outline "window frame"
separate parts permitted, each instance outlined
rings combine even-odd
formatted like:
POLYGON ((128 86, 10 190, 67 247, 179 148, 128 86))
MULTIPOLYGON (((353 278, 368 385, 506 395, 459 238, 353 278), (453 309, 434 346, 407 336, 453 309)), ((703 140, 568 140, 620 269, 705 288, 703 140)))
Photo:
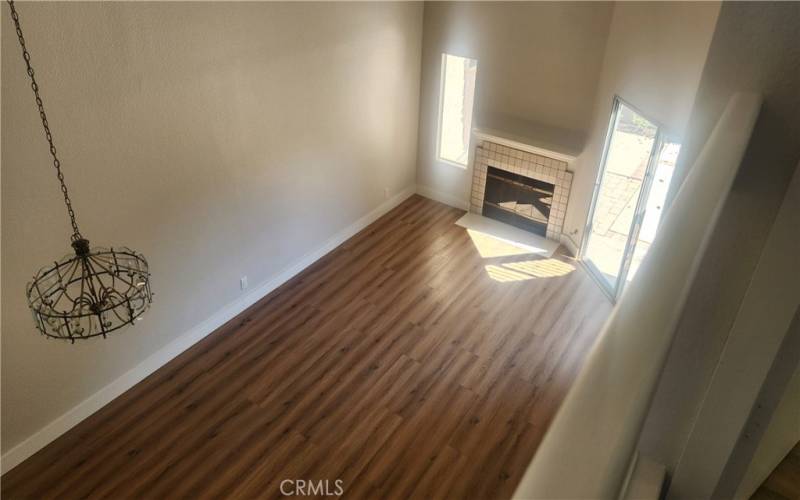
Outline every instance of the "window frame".
POLYGON ((474 117, 474 91, 477 86, 477 72, 478 60, 464 56, 442 52, 440 67, 440 79, 437 114, 437 128, 435 153, 437 161, 466 170, 470 164, 472 139, 472 130, 468 130, 468 141, 466 146, 467 156, 463 164, 453 160, 442 157, 441 150, 443 127, 444 98, 446 78, 446 62, 448 56, 474 61, 475 65, 475 81, 473 84, 473 97, 469 111, 470 123, 470 128, 472 128, 472 121, 474 117))
POLYGON ((682 142, 679 137, 668 132, 666 127, 659 121, 652 119, 638 108, 615 93, 612 99, 612 107, 605 138, 586 221, 584 227, 582 239, 577 258, 582 262, 592 278, 599 284, 601 289, 613 303, 617 301, 627 283, 627 275, 630 269, 630 261, 633 257, 634 249, 643 220, 646 203, 642 207, 642 202, 648 199, 661 148, 665 142, 682 142), (592 228, 595 211, 602 183, 606 170, 606 164, 611 143, 621 105, 624 106, 647 120, 656 127, 656 133, 636 206, 636 213, 632 221, 628 236, 617 282, 613 287, 607 283, 600 270, 589 260, 585 259, 592 228))

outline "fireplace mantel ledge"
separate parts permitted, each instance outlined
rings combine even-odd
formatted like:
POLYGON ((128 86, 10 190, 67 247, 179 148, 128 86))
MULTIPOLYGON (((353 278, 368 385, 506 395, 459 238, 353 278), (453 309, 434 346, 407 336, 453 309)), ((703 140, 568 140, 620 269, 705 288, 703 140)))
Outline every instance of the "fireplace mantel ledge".
POLYGON ((537 141, 494 129, 486 128, 474 128, 473 133, 474 137, 480 140, 488 141, 496 144, 500 144, 511 148, 547 157, 566 162, 570 165, 576 158, 579 153, 561 150, 550 145, 537 144, 537 141))

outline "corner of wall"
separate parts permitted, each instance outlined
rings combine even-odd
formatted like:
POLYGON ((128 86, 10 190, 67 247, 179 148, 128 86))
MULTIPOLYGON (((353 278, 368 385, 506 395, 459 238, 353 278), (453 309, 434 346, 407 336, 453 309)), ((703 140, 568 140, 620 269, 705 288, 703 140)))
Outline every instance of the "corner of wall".
POLYGON ((428 186, 418 184, 415 191, 422 196, 462 210, 469 210, 469 204, 467 200, 459 198, 447 193, 435 189, 428 186))
POLYGON ((400 204, 415 193, 415 186, 411 185, 334 235, 320 247, 306 254, 293 264, 256 287, 244 296, 226 305, 201 322, 182 334, 176 339, 148 357, 139 364, 39 430, 0 457, 0 473, 4 474, 116 398, 154 372, 238 315, 351 237, 400 204))

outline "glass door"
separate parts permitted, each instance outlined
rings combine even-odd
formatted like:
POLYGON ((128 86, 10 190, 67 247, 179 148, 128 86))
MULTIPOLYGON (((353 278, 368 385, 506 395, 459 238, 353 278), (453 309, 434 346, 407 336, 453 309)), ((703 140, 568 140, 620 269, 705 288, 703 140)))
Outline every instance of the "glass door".
POLYGON ((627 281, 633 278, 657 231, 680 144, 665 139, 658 125, 618 98, 615 98, 609 129, 585 234, 581 256, 587 267, 611 298, 616 300, 627 281))

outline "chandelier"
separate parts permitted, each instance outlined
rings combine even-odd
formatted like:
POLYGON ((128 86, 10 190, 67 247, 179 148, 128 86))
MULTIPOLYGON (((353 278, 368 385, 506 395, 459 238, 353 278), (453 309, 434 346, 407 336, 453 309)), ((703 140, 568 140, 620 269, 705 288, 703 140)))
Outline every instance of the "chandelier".
POLYGON ((151 305, 153 294, 150 287, 148 265, 144 256, 125 247, 111 248, 91 247, 79 230, 41 98, 15 6, 14 0, 7 0, 9 5, 38 110, 72 228, 71 244, 73 252, 38 271, 26 288, 27 299, 37 328, 44 336, 72 341, 101 336, 135 323, 151 305))

